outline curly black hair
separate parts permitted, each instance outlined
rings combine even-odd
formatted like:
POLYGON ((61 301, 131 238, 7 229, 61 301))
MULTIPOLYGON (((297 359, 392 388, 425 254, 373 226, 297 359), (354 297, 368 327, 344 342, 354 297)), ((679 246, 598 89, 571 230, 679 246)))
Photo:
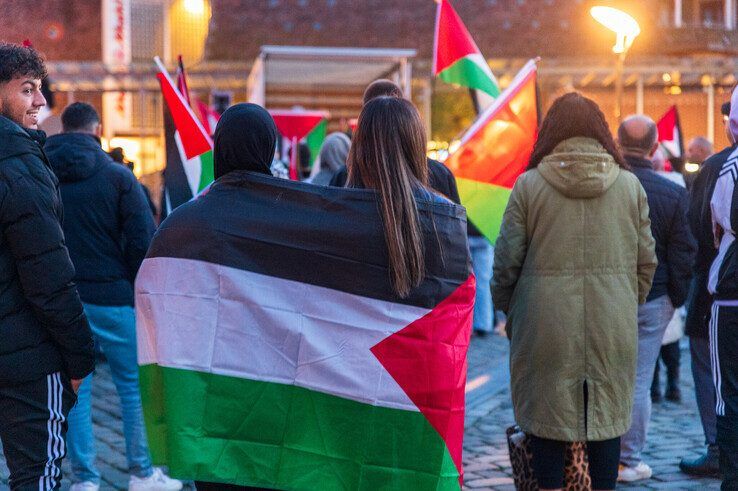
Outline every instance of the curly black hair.
POLYGON ((5 83, 17 77, 28 76, 37 79, 42 79, 46 77, 47 73, 43 58, 35 49, 16 44, 0 42, 0 84, 5 83))

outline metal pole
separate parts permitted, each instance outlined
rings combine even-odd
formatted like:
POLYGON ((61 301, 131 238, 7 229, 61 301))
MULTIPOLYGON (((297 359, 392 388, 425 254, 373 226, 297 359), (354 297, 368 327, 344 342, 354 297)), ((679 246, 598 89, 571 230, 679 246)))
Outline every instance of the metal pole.
POLYGON ((625 57, 625 53, 621 53, 617 55, 615 78, 616 99, 615 112, 615 117, 618 124, 622 121, 622 110, 623 88, 623 78, 625 57))

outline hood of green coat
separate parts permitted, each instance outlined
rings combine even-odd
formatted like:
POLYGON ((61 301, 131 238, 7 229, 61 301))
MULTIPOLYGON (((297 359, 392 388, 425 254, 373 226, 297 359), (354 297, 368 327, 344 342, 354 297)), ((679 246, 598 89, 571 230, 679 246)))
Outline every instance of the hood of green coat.
POLYGON ((576 137, 564 141, 557 145, 553 152, 542 159, 538 167, 539 172, 545 180, 565 196, 572 198, 593 198, 604 194, 615 181, 620 173, 620 167, 599 142, 590 138, 576 137))

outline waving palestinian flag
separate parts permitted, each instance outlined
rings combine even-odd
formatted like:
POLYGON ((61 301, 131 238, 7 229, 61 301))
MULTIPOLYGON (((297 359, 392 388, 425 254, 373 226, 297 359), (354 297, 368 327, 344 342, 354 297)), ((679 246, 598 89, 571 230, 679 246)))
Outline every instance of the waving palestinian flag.
POLYGON ((462 21, 448 0, 440 0, 437 9, 435 33, 433 71, 434 75, 438 76, 447 83, 455 84, 479 90, 494 98, 500 94, 499 85, 490 68, 462 21))
POLYGON ((154 59, 160 71, 157 76, 160 83, 165 107, 165 136, 167 163, 164 174, 165 178, 166 205, 165 214, 190 199, 214 180, 213 167, 212 140, 190 107, 180 90, 186 90, 186 82, 183 75, 178 82, 179 89, 175 85, 158 57, 154 59))
POLYGON ((147 431, 153 458, 180 478, 282 489, 359 490, 396 489, 459 490, 461 485, 466 363, 474 295, 474 279, 470 271, 463 208, 419 200, 418 206, 423 223, 427 278, 404 300, 391 294, 386 247, 375 194, 371 191, 311 186, 250 173, 230 173, 219 180, 204 194, 174 211, 158 231, 136 281, 138 352, 147 431))
POLYGON ((681 158, 684 154, 684 144, 677 106, 673 105, 669 109, 657 122, 658 136, 658 140, 661 146, 664 150, 668 158, 681 158))
POLYGON ((462 204, 466 207, 469 219, 492 244, 496 241, 505 208, 517 177, 525 170, 537 138, 538 130, 538 104, 536 84, 537 72, 535 61, 530 61, 518 74, 511 84, 477 120, 462 137, 460 146, 445 162, 455 175, 462 204))

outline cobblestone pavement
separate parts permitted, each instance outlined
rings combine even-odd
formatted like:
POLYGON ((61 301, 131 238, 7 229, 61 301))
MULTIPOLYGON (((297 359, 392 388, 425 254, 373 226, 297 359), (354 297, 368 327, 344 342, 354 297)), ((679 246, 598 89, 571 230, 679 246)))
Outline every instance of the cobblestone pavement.
MULTIPOLYGON (((474 337, 469 354, 469 372, 467 388, 467 409, 464 463, 467 490, 514 490, 504 431, 513 421, 508 385, 509 375, 507 360, 507 340, 494 334, 483 338, 474 337)), ((645 461, 654 468, 655 477, 636 486, 620 486, 619 489, 719 489, 719 482, 711 479, 693 479, 679 472, 678 463, 683 456, 694 456, 703 449, 703 438, 693 394, 688 352, 682 350, 682 389, 684 401, 681 405, 666 403, 655 405, 650 430, 649 444, 644 455, 645 461)), ((126 490, 128 480, 118 399, 106 364, 101 363, 96 371, 93 393, 93 417, 98 449, 98 465, 103 477, 102 490, 126 490)), ((0 490, 7 490, 7 469, 0 456, 0 490)), ((69 464, 65 461, 64 470, 65 476, 69 476, 69 464)), ((65 478, 61 489, 68 489, 70 482, 65 478)))
MULTIPOLYGON (((514 489, 504 429, 514 423, 509 388, 509 373, 507 367, 507 340, 498 336, 481 339, 473 339, 470 355, 470 376, 467 388, 468 402, 464 450, 465 483, 468 490, 510 490, 514 489), (486 374, 498 384, 493 388, 484 389, 487 384, 476 389, 469 391, 476 377, 485 375, 472 365, 484 363, 486 353, 495 361, 486 367, 486 374), (483 397, 473 395, 476 390, 487 391, 483 397), (497 383, 502 378, 504 383, 497 383)), ((712 479, 696 479, 680 472, 678 464, 682 457, 699 455, 704 449, 704 437, 696 408, 687 345, 683 343, 681 369, 682 404, 662 403, 654 405, 649 432, 648 444, 642 459, 654 469, 654 478, 631 485, 619 485, 617 489, 719 489, 719 481, 712 479)))

